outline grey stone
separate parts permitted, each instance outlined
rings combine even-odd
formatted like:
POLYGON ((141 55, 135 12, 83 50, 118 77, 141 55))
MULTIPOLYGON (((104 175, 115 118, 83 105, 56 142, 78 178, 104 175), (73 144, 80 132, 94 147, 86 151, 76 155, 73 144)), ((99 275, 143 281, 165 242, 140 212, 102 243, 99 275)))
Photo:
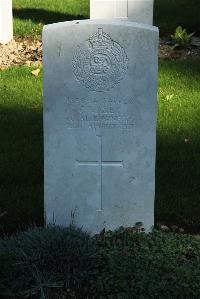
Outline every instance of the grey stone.
POLYGON ((128 0, 128 19, 133 21, 136 22, 148 24, 152 25, 153 23, 153 13, 154 1, 152 0, 128 0))
POLYGON ((121 226, 128 227, 134 226, 136 222, 142 222, 145 229, 149 231, 154 223, 155 156, 156 152, 156 117, 158 29, 152 26, 123 21, 105 20, 84 20, 61 23, 45 26, 43 33, 44 57, 44 135, 45 213, 47 223, 54 223, 66 226, 73 222, 78 226, 92 233, 97 233, 104 229, 115 229, 121 226))

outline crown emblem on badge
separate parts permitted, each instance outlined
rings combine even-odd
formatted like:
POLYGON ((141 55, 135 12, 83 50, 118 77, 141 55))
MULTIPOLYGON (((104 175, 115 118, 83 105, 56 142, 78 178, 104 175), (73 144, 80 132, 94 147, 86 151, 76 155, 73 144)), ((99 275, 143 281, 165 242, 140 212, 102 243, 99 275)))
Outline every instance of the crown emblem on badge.
POLYGON ((89 41, 91 45, 94 49, 96 48, 100 49, 109 48, 112 46, 112 41, 110 36, 104 32, 102 28, 98 28, 98 32, 93 35, 89 38, 89 41))

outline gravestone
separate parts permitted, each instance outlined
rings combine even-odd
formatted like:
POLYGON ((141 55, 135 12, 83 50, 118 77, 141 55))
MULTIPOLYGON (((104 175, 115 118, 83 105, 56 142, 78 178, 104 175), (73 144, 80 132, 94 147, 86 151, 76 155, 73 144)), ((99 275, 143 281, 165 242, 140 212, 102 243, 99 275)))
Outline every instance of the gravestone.
POLYGON ((0 0, 0 44, 6 44, 12 40, 13 38, 13 29, 12 10, 12 0, 0 0))
POLYGON ((121 1, 115 0, 91 0, 90 3, 90 19, 103 19, 122 18, 127 18, 128 16, 128 10, 127 1, 129 0, 119 0, 121 1))
POLYGON ((157 27, 125 21, 115 20, 83 20, 53 24, 44 27, 43 35, 44 55, 43 59, 44 67, 44 143, 45 171, 45 208, 46 222, 67 226, 73 221, 78 226, 93 233, 97 233, 103 229, 115 229, 121 226, 133 226, 137 222, 142 222, 148 232, 154 223, 154 195, 155 173, 156 131, 157 64, 158 32, 157 27))
POLYGON ((133 21, 135 22, 148 24, 152 25, 153 23, 153 11, 154 1, 152 0, 128 0, 128 19, 133 21))
POLYGON ((99 19, 124 18, 128 18, 129 21, 133 21, 135 22, 148 24, 152 25, 153 23, 153 7, 154 1, 152 0, 91 0, 90 3, 90 18, 93 19, 99 19))

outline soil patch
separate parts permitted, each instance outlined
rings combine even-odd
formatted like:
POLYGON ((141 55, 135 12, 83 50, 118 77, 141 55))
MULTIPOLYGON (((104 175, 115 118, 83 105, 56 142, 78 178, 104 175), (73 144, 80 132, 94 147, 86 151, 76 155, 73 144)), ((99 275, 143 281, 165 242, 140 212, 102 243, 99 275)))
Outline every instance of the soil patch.
POLYGON ((40 40, 24 39, 19 39, 17 40, 12 40, 9 44, 5 45, 0 45, 0 69, 4 69, 9 67, 12 65, 35 65, 40 66, 42 63, 42 43, 40 40))
POLYGON ((200 47, 190 47, 182 49, 174 50, 173 48, 173 44, 168 40, 162 40, 161 38, 159 48, 159 58, 162 59, 172 60, 181 59, 185 59, 190 57, 193 58, 199 58, 200 60, 200 47))

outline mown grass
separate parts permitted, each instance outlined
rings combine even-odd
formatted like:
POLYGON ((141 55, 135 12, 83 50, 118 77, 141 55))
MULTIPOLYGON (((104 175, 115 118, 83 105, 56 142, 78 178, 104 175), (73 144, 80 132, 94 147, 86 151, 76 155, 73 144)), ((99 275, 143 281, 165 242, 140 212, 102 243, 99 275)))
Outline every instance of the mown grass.
MULTIPOLYGON (((156 222, 170 223, 186 226, 200 228, 200 186, 199 182, 200 172, 200 135, 200 60, 187 60, 183 61, 160 61, 159 76, 159 90, 157 140, 156 188, 156 222)), ((12 231, 20 226, 29 224, 31 222, 42 223, 43 219, 43 145, 42 122, 42 88, 41 75, 35 77, 31 75, 31 69, 27 67, 14 67, 0 73, 0 135, 1 139, 0 154, 0 208, 8 214, 0 218, 0 224, 12 231)))
POLYGON ((8 230, 32 222, 41 222, 43 218, 43 153, 42 144, 43 140, 42 125, 42 104, 41 100, 42 92, 42 87, 41 76, 35 77, 31 75, 31 69, 24 67, 16 67, 0 73, 0 138, 1 142, 0 151, 0 212, 5 211, 8 213, 1 219, 1 224, 5 224, 8 230))
MULTIPOLYGON (((44 24, 46 24, 63 21, 67 21, 75 19, 89 18, 89 0, 62 0, 58 1, 54 0, 14 0, 13 3, 14 25, 14 34, 21 37, 27 36, 31 36, 33 37, 40 36, 44 24)), ((200 0, 155 0, 154 11, 154 24, 160 28, 161 34, 170 33, 174 32, 176 27, 180 25, 187 28, 190 31, 200 31, 200 0)))
POLYGON ((159 83, 159 95, 157 137, 157 156, 156 179, 156 217, 157 221, 165 221, 183 225, 200 226, 200 186, 199 182, 200 172, 200 86, 200 60, 188 61, 180 61, 160 62, 159 83))
POLYGON ((14 32, 16 35, 21 37, 26 36, 30 36, 34 37, 36 36, 40 36, 42 31, 43 25, 52 23, 57 22, 68 21, 76 19, 89 18, 89 0, 62 0, 58 1, 54 0, 44 0, 46 1, 38 0, 14 0, 13 3, 14 27, 14 32))

